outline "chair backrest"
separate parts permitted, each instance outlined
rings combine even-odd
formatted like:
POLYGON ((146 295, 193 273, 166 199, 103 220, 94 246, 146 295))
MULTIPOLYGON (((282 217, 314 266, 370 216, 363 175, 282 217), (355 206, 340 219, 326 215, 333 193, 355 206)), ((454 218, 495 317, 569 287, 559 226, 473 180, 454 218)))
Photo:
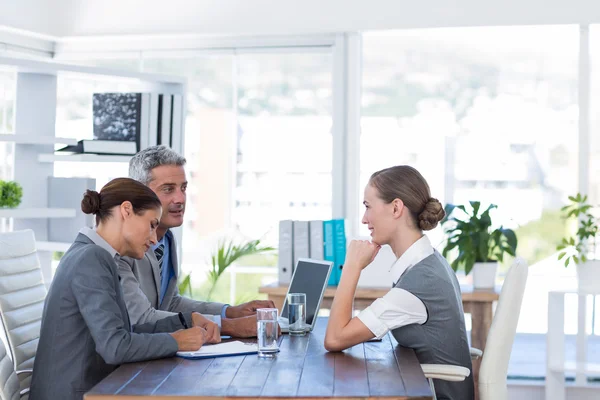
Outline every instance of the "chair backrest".
MULTIPOLYGON (((40 334, 42 313, 47 291, 43 281, 40 265, 35 246, 35 238, 32 230, 0 233, 0 315, 12 356, 15 370, 32 369, 40 334)), ((22 379, 21 388, 29 387, 31 375, 28 375, 22 379)))
POLYGON ((507 400, 507 371, 519 317, 528 274, 528 266, 525 260, 517 258, 509 269, 502 288, 485 347, 479 373, 479 394, 481 400, 507 400))
POLYGON ((14 369, 13 362, 9 357, 3 342, 0 339, 0 400, 16 400, 20 399, 20 387, 18 379, 14 369))
POLYGON ((20 398, 20 388, 18 379, 13 366, 13 363, 7 353, 3 342, 0 339, 0 400, 16 400, 20 398))

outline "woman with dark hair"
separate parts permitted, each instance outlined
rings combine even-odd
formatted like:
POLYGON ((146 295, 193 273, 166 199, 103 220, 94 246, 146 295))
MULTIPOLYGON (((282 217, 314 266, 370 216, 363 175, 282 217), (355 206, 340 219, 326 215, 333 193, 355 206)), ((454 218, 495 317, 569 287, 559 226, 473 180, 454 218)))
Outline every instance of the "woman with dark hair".
POLYGON ((220 335, 213 325, 206 325, 201 317, 194 319, 194 326, 188 329, 186 321, 181 314, 151 323, 131 327, 119 281, 116 261, 125 256, 141 258, 152 244, 156 243, 156 231, 161 215, 161 203, 154 192, 143 184, 128 178, 117 178, 105 185, 100 192, 87 190, 81 203, 82 212, 96 215, 96 229, 83 228, 60 262, 45 301, 40 337, 34 364, 30 396, 32 400, 49 399, 74 400, 83 398, 83 394, 123 363, 173 356, 176 352, 197 350, 206 342, 220 342, 220 335))
MULTIPOLYGON (((431 197, 429 185, 417 170, 409 166, 403 165, 381 170, 372 175, 364 191, 364 204, 366 209, 361 223, 367 224, 371 234, 372 241, 352 241, 349 245, 342 275, 331 309, 325 340, 325 348, 330 351, 339 351, 376 337, 382 339, 390 330, 401 346, 413 348, 421 364, 442 364, 457 365, 472 369, 459 284, 455 274, 445 259, 433 247, 422 231, 434 229, 446 214, 439 200, 431 197), (383 245, 389 245, 398 260, 390 268, 392 289, 383 297, 376 300, 356 317, 352 318, 354 293, 362 270, 371 263, 383 245)), ((462 382, 449 382, 438 380, 434 382, 437 399, 469 400, 474 398, 473 380, 470 376, 462 382)))

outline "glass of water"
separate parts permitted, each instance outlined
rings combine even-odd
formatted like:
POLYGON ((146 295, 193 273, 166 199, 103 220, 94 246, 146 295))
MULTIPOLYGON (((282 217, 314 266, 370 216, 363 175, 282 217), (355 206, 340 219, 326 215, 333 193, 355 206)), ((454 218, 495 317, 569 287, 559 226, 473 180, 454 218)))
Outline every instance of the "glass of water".
POLYGON ((289 335, 300 336, 306 335, 306 295, 303 293, 290 293, 287 298, 288 308, 289 330, 289 335))
POLYGON ((267 358, 274 357, 279 350, 277 341, 278 337, 278 310, 274 308, 262 308, 257 310, 257 332, 258 356, 267 358))

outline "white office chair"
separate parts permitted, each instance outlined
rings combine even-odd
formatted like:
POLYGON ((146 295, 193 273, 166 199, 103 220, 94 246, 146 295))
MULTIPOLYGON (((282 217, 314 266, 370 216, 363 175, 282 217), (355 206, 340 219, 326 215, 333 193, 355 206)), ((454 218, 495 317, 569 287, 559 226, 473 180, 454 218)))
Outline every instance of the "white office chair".
POLYGON ((29 389, 20 390, 20 386, 18 378, 13 366, 13 362, 8 355, 5 347, 2 341, 0 341, 0 400, 25 400, 28 396, 29 389))
MULTIPOLYGON (((483 353, 478 382, 479 400, 507 400, 507 371, 519 317, 528 274, 528 267, 526 261, 520 258, 516 258, 508 272, 503 285, 487 339, 486 347, 483 353)), ((428 379, 433 391, 433 384, 432 379, 441 379, 449 381, 461 381, 469 376, 470 371, 464 367, 447 365, 423 364, 422 368, 425 375, 428 379)), ((475 349, 471 349, 471 355, 474 356, 475 349)))
POLYGON ((31 374, 40 334, 42 313, 47 291, 44 284, 35 245, 35 238, 32 230, 0 233, 0 315, 14 365, 14 370, 19 371, 18 375, 22 389, 30 388, 31 374))

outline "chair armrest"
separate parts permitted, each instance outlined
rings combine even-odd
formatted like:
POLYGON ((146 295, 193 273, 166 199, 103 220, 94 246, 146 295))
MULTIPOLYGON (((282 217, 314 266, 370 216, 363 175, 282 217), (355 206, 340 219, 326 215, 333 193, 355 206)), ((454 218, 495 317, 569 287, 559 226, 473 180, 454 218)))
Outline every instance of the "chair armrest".
POLYGON ((439 379, 447 381, 464 381, 466 377, 470 376, 470 369, 460 366, 449 365, 439 364, 421 364, 421 367, 426 378, 431 379, 439 379))
POLYGON ((31 369, 25 369, 23 370, 18 370, 14 372, 18 375, 17 376, 19 375, 26 374, 32 374, 33 370, 31 369))
POLYGON ((472 360, 476 360, 482 357, 483 353, 482 350, 475 348, 471 347, 470 350, 470 355, 472 360))
MULTIPOLYGON (((25 374, 27 374, 31 375, 33 371, 32 369, 26 369, 22 370, 19 370, 15 371, 15 372, 17 376, 25 374)), ((29 394, 30 390, 30 388, 27 388, 20 390, 19 394, 21 399, 24 396, 29 394)))
POLYGON ((19 392, 20 398, 22 398, 24 396, 29 394, 30 390, 30 388, 26 388, 24 389, 19 392))

